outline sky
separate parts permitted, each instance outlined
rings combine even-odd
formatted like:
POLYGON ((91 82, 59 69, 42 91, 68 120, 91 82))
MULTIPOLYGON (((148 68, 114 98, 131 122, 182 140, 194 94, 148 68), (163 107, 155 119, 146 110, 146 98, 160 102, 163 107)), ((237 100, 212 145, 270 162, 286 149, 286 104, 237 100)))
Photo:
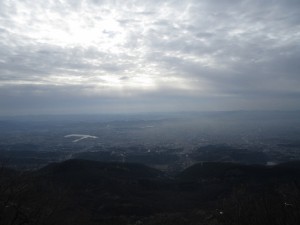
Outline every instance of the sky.
POLYGON ((207 111, 242 110, 300 110, 300 0, 184 0, 122 0, 0 0, 0 115, 49 114, 109 113, 132 112, 207 111))

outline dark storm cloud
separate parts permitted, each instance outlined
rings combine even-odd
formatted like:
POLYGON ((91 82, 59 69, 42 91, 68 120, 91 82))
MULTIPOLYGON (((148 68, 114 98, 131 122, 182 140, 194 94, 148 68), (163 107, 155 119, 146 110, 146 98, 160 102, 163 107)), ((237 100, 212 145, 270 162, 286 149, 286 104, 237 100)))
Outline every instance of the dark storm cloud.
POLYGON ((123 2, 119 1, 91 0, 39 1, 3 0, 0 5, 0 101, 3 106, 2 113, 8 113, 12 110, 29 113, 31 108, 35 111, 42 107, 44 113, 51 108, 53 112, 69 111, 67 108, 80 111, 123 110, 176 110, 184 103, 187 109, 195 110, 216 109, 300 109, 299 96, 300 78, 299 74, 300 50, 300 2, 296 0, 278 1, 262 1, 254 0, 234 1, 230 0, 190 1, 169 0, 156 2, 148 0, 123 2))

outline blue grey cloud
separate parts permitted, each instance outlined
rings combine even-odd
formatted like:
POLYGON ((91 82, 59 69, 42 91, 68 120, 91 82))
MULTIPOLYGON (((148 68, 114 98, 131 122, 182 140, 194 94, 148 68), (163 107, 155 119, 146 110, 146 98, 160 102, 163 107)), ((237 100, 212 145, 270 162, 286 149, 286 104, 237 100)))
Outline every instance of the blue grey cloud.
POLYGON ((0 5, 0 94, 1 114, 52 113, 118 111, 156 111, 181 110, 183 105, 185 110, 288 109, 300 109, 300 78, 299 74, 300 50, 300 4, 298 0, 274 1, 245 0, 239 1, 226 0, 222 1, 212 0, 203 1, 191 0, 187 1, 171 0, 158 1, 142 0, 137 1, 73 0, 54 1, 48 0, 1 0, 0 5))

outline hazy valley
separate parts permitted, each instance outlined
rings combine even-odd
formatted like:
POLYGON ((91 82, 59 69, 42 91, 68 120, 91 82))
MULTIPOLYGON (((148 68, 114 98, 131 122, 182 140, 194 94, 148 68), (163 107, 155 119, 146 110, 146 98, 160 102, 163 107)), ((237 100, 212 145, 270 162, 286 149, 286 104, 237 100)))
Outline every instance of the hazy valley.
POLYGON ((1 174, 1 201, 0 212, 2 224, 174 224, 297 224, 300 220, 300 182, 300 123, 297 112, 220 112, 212 113, 166 114, 114 116, 107 117, 103 116, 73 116, 67 120, 63 117, 5 118, 1 121, 0 158, 2 167, 1 174))

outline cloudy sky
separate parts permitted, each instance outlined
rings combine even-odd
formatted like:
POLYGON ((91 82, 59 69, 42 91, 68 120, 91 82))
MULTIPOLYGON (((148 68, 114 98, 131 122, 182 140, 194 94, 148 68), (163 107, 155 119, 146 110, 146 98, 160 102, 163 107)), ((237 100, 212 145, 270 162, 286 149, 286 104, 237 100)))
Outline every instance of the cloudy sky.
POLYGON ((300 110, 300 0, 294 0, 157 0, 122 0, 0 0, 0 115, 26 114, 132 112, 218 110, 300 110))

